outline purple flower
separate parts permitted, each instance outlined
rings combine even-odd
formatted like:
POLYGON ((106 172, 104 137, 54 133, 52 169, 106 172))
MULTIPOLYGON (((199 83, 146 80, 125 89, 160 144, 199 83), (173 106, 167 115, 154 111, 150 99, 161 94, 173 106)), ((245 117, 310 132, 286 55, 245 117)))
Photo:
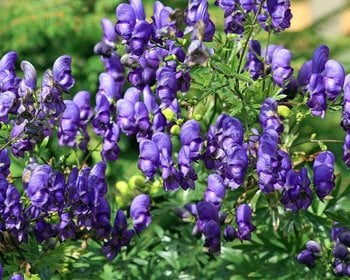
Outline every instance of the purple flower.
POLYGON ((291 59, 291 53, 289 50, 282 48, 278 49, 276 49, 273 53, 271 65, 272 73, 272 77, 275 83, 282 88, 285 87, 286 83, 289 79, 293 73, 293 69, 290 65, 291 59))
POLYGON ((147 195, 143 194, 139 194, 141 195, 136 196, 133 200, 130 207, 130 216, 133 222, 134 228, 137 233, 139 233, 148 227, 152 220, 152 219, 149 212, 150 203, 150 199, 147 195))
POLYGON ((103 18, 101 21, 101 24, 103 32, 103 42, 109 46, 113 48, 117 40, 117 35, 115 31, 115 27, 114 27, 112 22, 108 19, 107 18, 103 18))
POLYGON ((158 69, 156 73, 157 85, 156 92, 163 106, 168 107, 169 107, 171 103, 176 97, 177 90, 176 73, 171 68, 167 67, 163 67, 158 69))
POLYGON ((19 274, 15 274, 11 276, 10 280, 24 280, 24 278, 22 274, 18 273, 19 274))
POLYGON ((112 126, 112 129, 108 130, 108 131, 104 137, 103 142, 102 150, 101 152, 101 156, 104 161, 114 161, 118 159, 118 155, 120 150, 118 146, 119 137, 120 131, 119 127, 115 122, 112 126))
POLYGON ((278 32, 282 31, 290 27, 291 19, 292 19, 292 15, 290 7, 290 1, 288 0, 268 0, 267 3, 267 10, 272 19, 271 25, 272 29, 278 32))
POLYGON ((335 179, 334 170, 334 166, 335 158, 332 152, 326 151, 318 154, 314 162, 313 168, 314 176, 313 182, 316 193, 318 197, 322 200, 331 192, 335 185, 334 181, 335 179))
POLYGON ((55 85, 56 86, 60 89, 64 91, 68 91, 70 88, 74 86, 75 82, 75 81, 71 74, 71 57, 67 55, 63 55, 56 59, 53 66, 53 77, 55 85))
POLYGON ((73 102, 78 106, 80 114, 80 126, 82 126, 87 125, 87 124, 91 119, 93 115, 93 114, 90 103, 90 93, 87 91, 80 91, 76 93, 73 99, 73 102))
POLYGON ((223 234, 224 239, 227 241, 233 241, 237 236, 237 232, 235 228, 234 229, 232 225, 229 225, 225 227, 223 234))
POLYGON ((218 211, 221 207, 221 204, 225 196, 226 190, 224 186, 223 178, 217 174, 210 174, 208 177, 208 186, 205 192, 204 193, 204 201, 213 204, 216 208, 218 211))
POLYGON ((76 139, 79 128, 80 116, 79 108, 78 107, 73 101, 69 100, 65 100, 66 109, 65 110, 60 120, 60 123, 58 131, 59 143, 59 145, 63 146, 66 145, 70 147, 75 147, 76 145, 76 139))
POLYGON ((14 93, 16 93, 18 89, 18 85, 20 81, 20 80, 16 75, 15 69, 15 65, 17 58, 17 53, 13 51, 10 51, 3 56, 0 61, 0 92, 10 91, 14 93))
POLYGON ((3 123, 8 123, 9 114, 16 102, 16 96, 13 92, 9 91, 4 91, 6 92, 0 92, 0 121, 5 122, 3 123))
POLYGON ((260 58, 261 54, 261 47, 259 41, 255 40, 251 40, 249 43, 249 48, 247 54, 246 63, 245 68, 249 71, 250 75, 253 80, 256 80, 264 75, 264 65, 260 58))
POLYGON ((299 173, 293 170, 289 170, 286 176, 286 181, 285 186, 282 194, 281 201, 284 205, 286 210, 297 211, 301 209, 305 210, 311 205, 312 201, 312 192, 310 188, 310 180, 308 177, 306 168, 302 168, 299 173))
POLYGON ((229 16, 225 18, 224 29, 225 33, 228 34, 232 33, 235 34, 240 34, 240 35, 244 32, 244 28, 243 24, 245 17, 244 19, 244 14, 239 11, 236 11, 233 15, 229 15, 229 16))
POLYGON ((37 80, 37 75, 36 71, 34 67, 30 62, 26 61, 22 61, 20 65, 24 75, 23 79, 21 80, 19 84, 19 88, 18 92, 20 97, 24 97, 33 92, 36 88, 37 80))
POLYGON ((6 178, 10 173, 10 159, 9 155, 8 148, 5 148, 0 151, 0 174, 4 175, 6 178))
POLYGON ((224 179, 225 184, 232 190, 234 190, 241 186, 244 180, 245 173, 248 166, 248 162, 247 151, 241 146, 237 144, 233 144, 232 146, 228 146, 228 148, 224 148, 226 155, 224 162, 222 171, 224 179))
POLYGON ((190 157, 192 160, 196 160, 200 158, 200 153, 202 148, 203 142, 203 141, 200 136, 200 125, 197 121, 193 120, 188 120, 190 121, 185 122, 181 128, 180 135, 180 139, 181 143, 183 146, 185 145, 189 147, 190 153, 190 157))
POLYGON ((237 0, 216 0, 215 3, 215 5, 220 7, 225 12, 224 15, 225 18, 232 14, 235 9, 235 7, 237 0))
POLYGON ((321 247, 318 242, 311 240, 310 240, 305 244, 306 249, 300 252, 297 257, 297 261, 302 264, 304 264, 309 268, 313 268, 315 265, 315 261, 319 258, 319 254, 321 251, 321 247))
POLYGON ((210 16, 208 12, 208 0, 190 0, 188 8, 185 11, 185 22, 187 25, 185 32, 186 33, 192 32, 192 39, 197 39, 201 41, 203 40, 208 42, 212 41, 215 31, 215 27, 213 23, 210 19, 210 16))
POLYGON ((162 171, 162 177, 164 185, 165 190, 174 190, 179 187, 180 179, 178 171, 175 169, 173 160, 172 159, 172 143, 170 138, 167 134, 160 132, 155 132, 152 137, 152 141, 156 143, 158 147, 159 153, 159 157, 160 167, 162 171))
POLYGON ((278 115, 278 106, 276 101, 272 98, 267 98, 263 103, 261 106, 260 110, 259 119, 263 129, 265 131, 269 129, 272 129, 279 133, 283 132, 283 124, 282 124, 278 115))
POLYGON ((252 215, 252 211, 250 207, 246 204, 242 204, 237 208, 236 215, 236 222, 238 227, 237 234, 238 237, 241 241, 246 240, 250 240, 251 238, 251 233, 255 228, 255 226, 251 223, 252 215))
POLYGON ((210 51, 207 47, 202 41, 198 40, 192 40, 190 44, 187 51, 187 54, 185 62, 189 67, 191 67, 195 65, 201 65, 206 63, 210 55, 210 51))
MULTIPOLYGON (((101 59, 105 67, 105 72, 112 77, 116 84, 118 89, 122 88, 124 84, 124 67, 122 63, 121 64, 121 59, 119 55, 113 52, 110 56, 106 57, 101 57, 101 59)), ((119 89, 118 92, 120 91, 119 89)))
POLYGON ((151 140, 147 139, 145 139, 140 142, 140 150, 139 155, 138 168, 145 174, 147 178, 152 179, 154 176, 159 166, 159 152, 157 144, 151 140))
POLYGON ((179 152, 178 157, 179 174, 180 178, 180 186, 185 190, 189 188, 194 189, 195 187, 195 181, 196 181, 198 177, 193 168, 191 164, 192 161, 190 157, 190 151, 189 147, 185 145, 186 146, 182 146, 179 152))
POLYGON ((130 241, 134 234, 134 230, 127 230, 127 221, 125 215, 123 211, 119 209, 116 214, 115 219, 113 230, 112 230, 110 238, 106 241, 104 243, 102 249, 102 251, 106 256, 108 260, 113 260, 121 250, 122 246, 128 246, 130 242, 130 241))
POLYGON ((155 33, 155 38, 160 38, 164 35, 170 34, 175 35, 179 37, 183 34, 179 31, 176 25, 176 21, 171 19, 172 15, 173 15, 174 11, 172 8, 164 6, 160 1, 156 1, 153 7, 154 13, 152 17, 153 21, 153 25, 155 33))
POLYGON ((147 22, 143 20, 142 21, 138 21, 135 26, 128 43, 130 53, 135 55, 137 56, 141 56, 145 49, 149 41, 152 34, 152 26, 147 22))
POLYGON ((128 40, 129 40, 136 24, 136 17, 135 12, 132 6, 128 4, 123 3, 119 5, 118 4, 116 11, 117 22, 116 23, 115 29, 118 35, 122 37, 123 39, 128 40))
POLYGON ((334 101, 338 96, 342 90, 344 82, 345 76, 345 71, 343 66, 338 62, 334 60, 328 60, 325 65, 325 67, 322 73, 324 77, 323 81, 325 90, 327 96, 330 101, 334 101))

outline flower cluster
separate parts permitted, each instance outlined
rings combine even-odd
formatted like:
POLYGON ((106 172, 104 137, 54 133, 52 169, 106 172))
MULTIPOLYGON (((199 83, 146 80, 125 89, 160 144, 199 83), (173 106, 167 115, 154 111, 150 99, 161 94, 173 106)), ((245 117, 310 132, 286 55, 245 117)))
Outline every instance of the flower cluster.
POLYGON ((338 62, 329 58, 329 48, 325 45, 320 45, 315 51, 312 59, 304 63, 299 72, 298 77, 298 81, 301 87, 306 91, 310 93, 310 96, 307 105, 311 110, 312 115, 324 118, 327 107, 327 99, 331 101, 335 101, 342 90, 345 76, 345 71, 343 66, 338 62))
POLYGON ((298 254, 297 259, 298 262, 305 265, 309 268, 313 268, 315 265, 316 260, 319 258, 321 250, 321 248, 320 244, 315 241, 311 240, 310 240, 305 244, 306 249, 305 249, 298 254))
POLYGON ((350 231, 344 228, 335 228, 338 230, 334 231, 334 227, 333 229, 334 233, 332 237, 333 237, 333 241, 335 242, 333 250, 333 255, 334 259, 333 263, 334 271, 337 276, 350 276, 350 265, 349 258, 350 236, 350 231))
POLYGON ((248 22, 252 15, 264 30, 279 32, 289 28, 292 16, 290 5, 290 1, 281 0, 267 1, 257 0, 259 1, 245 0, 238 0, 240 1, 232 0, 216 0, 215 4, 224 10, 225 24, 225 33, 233 33, 242 35, 245 29, 245 22, 248 22))
POLYGON ((343 92, 344 90, 343 99, 343 107, 342 114, 341 125, 344 131, 347 133, 345 139, 343 147, 343 152, 344 150, 343 156, 344 154, 343 159, 347 166, 350 166, 350 74, 348 74, 345 78, 343 92))

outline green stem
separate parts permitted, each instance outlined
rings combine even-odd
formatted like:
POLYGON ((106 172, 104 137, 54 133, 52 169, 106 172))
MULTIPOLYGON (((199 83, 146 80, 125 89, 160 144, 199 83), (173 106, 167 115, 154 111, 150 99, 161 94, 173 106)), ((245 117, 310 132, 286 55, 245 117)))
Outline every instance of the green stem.
POLYGON ((252 24, 250 31, 244 45, 242 54, 240 57, 237 69, 237 73, 239 74, 240 72, 243 60, 243 59, 246 55, 246 53, 248 48, 249 42, 253 34, 258 17, 259 14, 261 13, 262 7, 265 1, 262 1, 259 7, 259 9, 254 18, 252 24))
POLYGON ((98 143, 94 148, 90 150, 86 157, 84 159, 81 165, 82 168, 86 163, 90 156, 91 156, 92 152, 96 151, 97 148, 101 145, 103 140, 101 139, 98 143))

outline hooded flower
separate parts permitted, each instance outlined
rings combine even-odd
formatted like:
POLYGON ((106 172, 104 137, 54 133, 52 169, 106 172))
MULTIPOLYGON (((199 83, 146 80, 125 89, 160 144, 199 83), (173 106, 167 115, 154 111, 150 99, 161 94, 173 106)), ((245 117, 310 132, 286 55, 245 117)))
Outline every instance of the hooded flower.
POLYGON ((335 179, 334 170, 334 166, 335 158, 332 152, 328 151, 324 151, 317 155, 313 165, 314 177, 313 181, 315 190, 318 197, 322 200, 328 195, 330 194, 335 185, 334 181, 335 179))
POLYGON ((147 195, 143 194, 139 194, 141 195, 136 196, 133 200, 130 207, 130 216, 133 222, 134 228, 137 233, 139 233, 148 227, 152 220, 152 219, 149 212, 150 203, 150 199, 147 195))

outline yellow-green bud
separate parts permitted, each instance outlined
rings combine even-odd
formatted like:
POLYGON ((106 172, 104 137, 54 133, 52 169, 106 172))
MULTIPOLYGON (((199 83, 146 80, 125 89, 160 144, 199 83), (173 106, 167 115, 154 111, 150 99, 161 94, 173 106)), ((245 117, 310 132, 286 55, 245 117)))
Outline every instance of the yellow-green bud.
POLYGON ((133 188, 137 187, 141 188, 145 186, 145 178, 143 176, 139 175, 135 175, 133 176, 129 179, 128 184, 130 188, 131 189, 135 189, 133 188))
POLYGON ((127 194, 127 193, 129 189, 129 184, 128 186, 127 182, 123 181, 118 181, 115 186, 116 188, 120 193, 124 195, 127 194))
POLYGON ((175 118, 175 112, 174 112, 169 108, 164 108, 166 109, 162 110, 162 112, 165 117, 168 121, 173 121, 175 118))
POLYGON ((181 129, 179 125, 173 125, 170 130, 170 132, 171 134, 176 136, 180 135, 180 133, 181 129))
POLYGON ((292 112, 291 111, 287 106, 283 105, 279 105, 278 108, 278 114, 284 118, 288 118, 292 112))

